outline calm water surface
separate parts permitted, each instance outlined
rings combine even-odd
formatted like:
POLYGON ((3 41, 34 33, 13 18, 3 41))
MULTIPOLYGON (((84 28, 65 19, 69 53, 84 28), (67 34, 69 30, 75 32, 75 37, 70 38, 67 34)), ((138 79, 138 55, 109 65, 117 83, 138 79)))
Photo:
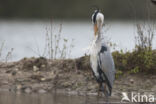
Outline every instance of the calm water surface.
MULTIPOLYGON (((1 20, 0 23, 0 42, 1 42, 5 40, 5 44, 6 46, 4 52, 4 53, 11 48, 14 48, 13 56, 12 57, 12 61, 14 60, 18 60, 24 57, 26 57, 39 56, 33 51, 37 51, 41 55, 44 51, 45 41, 46 27, 50 28, 50 22, 48 21, 7 21, 1 20)), ((58 21, 54 21, 52 25, 53 25, 53 34, 58 34, 59 24, 62 24, 62 36, 70 41, 70 40, 74 39, 73 45, 74 44, 75 45, 74 49, 73 49, 70 57, 73 58, 81 56, 85 54, 85 48, 88 47, 91 42, 93 38, 93 27, 91 21, 87 20, 89 21, 64 21, 62 22, 58 21)), ((106 40, 117 44, 116 50, 117 49, 132 50, 134 47, 135 42, 134 41, 134 37, 136 34, 136 28, 135 23, 131 22, 111 21, 106 21, 106 27, 103 29, 105 30, 104 35, 106 40)), ((154 41, 154 48, 156 48, 156 41, 154 41)))
MULTIPOLYGON (((17 94, 10 92, 0 92, 0 104, 105 104, 105 99, 103 98, 98 98, 94 96, 87 96, 89 97, 83 96, 70 95, 62 94, 23 94, 25 93, 21 94, 17 94)), ((116 101, 111 101, 114 102, 116 101)))

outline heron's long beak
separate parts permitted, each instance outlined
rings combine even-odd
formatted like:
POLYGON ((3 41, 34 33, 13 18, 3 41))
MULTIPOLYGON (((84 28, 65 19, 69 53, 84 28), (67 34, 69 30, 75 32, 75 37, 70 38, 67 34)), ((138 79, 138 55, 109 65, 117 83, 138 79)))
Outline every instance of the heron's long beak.
POLYGON ((97 24, 94 24, 94 34, 96 37, 98 29, 97 24))

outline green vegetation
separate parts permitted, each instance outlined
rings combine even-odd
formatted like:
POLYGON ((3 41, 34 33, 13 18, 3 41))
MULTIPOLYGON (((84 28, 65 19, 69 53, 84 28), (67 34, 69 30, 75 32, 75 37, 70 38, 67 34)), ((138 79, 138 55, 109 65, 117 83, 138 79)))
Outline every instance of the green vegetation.
POLYGON ((152 43, 155 33, 154 35, 154 30, 151 25, 137 25, 137 36, 135 37, 136 41, 135 49, 131 52, 127 51, 129 52, 117 51, 113 52, 112 54, 114 58, 116 69, 120 71, 118 72, 117 70, 117 74, 121 74, 123 72, 128 71, 130 73, 136 73, 141 72, 153 74, 154 72, 156 75, 156 50, 153 50, 152 47, 152 43), (147 28, 144 28, 145 27, 147 28))
POLYGON ((129 71, 131 73, 146 72, 144 73, 156 73, 156 50, 145 50, 137 51, 139 50, 135 50, 132 52, 124 52, 126 53, 122 52, 116 51, 112 53, 112 54, 114 58, 116 69, 124 72, 127 71, 129 71))

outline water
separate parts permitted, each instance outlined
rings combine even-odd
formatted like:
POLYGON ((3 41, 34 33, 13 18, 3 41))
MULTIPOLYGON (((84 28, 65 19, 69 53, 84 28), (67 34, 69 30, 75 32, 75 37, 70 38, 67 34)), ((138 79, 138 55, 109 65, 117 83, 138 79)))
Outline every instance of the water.
MULTIPOLYGON (((10 48, 14 48, 13 56, 12 57, 12 61, 18 60, 24 57, 26 57, 39 56, 30 49, 37 50, 38 47, 39 48, 38 52, 41 53, 43 52, 45 43, 45 36, 46 32, 45 28, 50 26, 50 22, 46 21, 2 21, 1 19, 0 24, 0 42, 4 41, 5 39, 5 48, 3 52, 4 56, 6 53, 10 48)), ((106 100, 102 98, 98 99, 95 97, 73 96, 75 95, 70 96, 65 94, 49 94, 51 93, 45 94, 17 94, 10 92, 0 92, 0 104, 74 104, 87 104, 93 104, 102 103, 106 100)), ((93 38, 93 29, 92 24, 88 21, 69 21, 61 22, 57 21, 53 23, 54 29, 54 33, 57 33, 60 22, 61 23, 63 24, 62 36, 70 40, 74 38, 74 43, 75 47, 72 51, 71 56, 72 58, 79 57, 85 54, 84 48, 86 48, 91 42, 93 38)), ((117 44, 117 49, 132 50, 134 47, 135 42, 134 41, 134 37, 136 34, 136 29, 135 24, 131 22, 111 21, 106 21, 107 23, 105 30, 109 30, 103 33, 105 34, 106 40, 110 40, 110 38, 112 42, 117 44)), ((156 50, 156 41, 154 41, 154 47, 156 50)))
MULTIPOLYGON (((6 46, 3 52, 5 56, 7 50, 8 51, 10 48, 14 48, 13 56, 12 57, 12 61, 18 60, 24 57, 27 57, 38 56, 38 54, 42 54, 44 50, 46 29, 45 28, 50 26, 50 22, 48 21, 7 21, 1 20, 0 23, 0 42, 4 41, 5 39, 5 44, 6 46)), ((93 27, 91 21, 87 20, 89 21, 67 21, 63 22, 57 21, 53 22, 53 30, 54 34, 59 32, 58 31, 59 25, 61 23, 63 24, 62 35, 62 36, 70 41, 70 40, 74 39, 73 43, 75 46, 73 49, 70 57, 73 58, 79 57, 85 54, 86 51, 84 51, 86 47, 88 47, 91 42, 93 38, 93 27)), ((107 30, 104 34, 106 38, 106 40, 112 40, 110 41, 117 44, 116 50, 117 49, 132 50, 134 47, 135 42, 134 41, 134 37, 136 34, 136 27, 134 23, 132 22, 111 21, 106 21, 106 26, 105 30, 107 30)), ((154 48, 156 48, 156 41, 154 41, 154 48)))
MULTIPOLYGON (((24 94, 26 93, 18 94, 10 92, 0 92, 0 104, 98 104, 96 103, 100 104, 104 104, 105 100, 105 98, 92 96, 82 96, 74 95, 58 94, 54 94, 50 93, 46 94, 24 94)), ((111 101, 114 102, 116 101, 111 101)))

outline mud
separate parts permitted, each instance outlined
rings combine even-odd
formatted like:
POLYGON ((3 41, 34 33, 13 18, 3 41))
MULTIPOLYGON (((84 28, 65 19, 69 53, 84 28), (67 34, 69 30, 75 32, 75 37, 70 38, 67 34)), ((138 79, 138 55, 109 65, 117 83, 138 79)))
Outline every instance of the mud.
MULTIPOLYGON (((4 63, 0 62, 0 91, 7 91, 19 93, 49 93, 53 92, 62 93, 66 93, 76 95, 97 95, 98 89, 98 85, 93 76, 92 73, 89 63, 89 56, 85 56, 77 59, 57 60, 49 60, 41 57, 39 58, 25 58, 19 61, 15 62, 4 63)), ((112 97, 117 99, 122 97, 121 96, 121 92, 136 92, 145 93, 149 92, 151 93, 156 92, 156 75, 147 75, 142 73, 134 74, 129 74, 125 72, 124 74, 118 77, 115 81, 115 83, 113 89, 112 97)))

